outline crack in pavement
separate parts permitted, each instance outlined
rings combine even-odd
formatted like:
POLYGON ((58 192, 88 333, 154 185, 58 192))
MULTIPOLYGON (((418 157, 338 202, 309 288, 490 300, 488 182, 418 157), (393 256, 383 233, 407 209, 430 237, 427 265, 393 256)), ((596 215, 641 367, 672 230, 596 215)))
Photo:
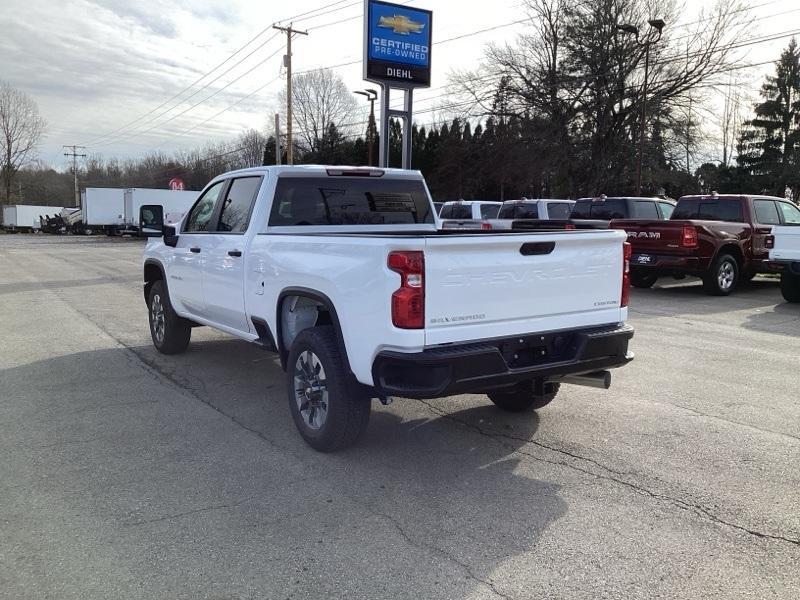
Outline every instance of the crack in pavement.
POLYGON ((458 559, 440 547, 431 544, 420 542, 416 542, 403 528, 398 520, 388 514, 377 512, 371 508, 369 510, 372 514, 389 522, 398 532, 408 544, 419 549, 431 551, 439 555, 462 568, 467 574, 470 579, 487 587, 495 595, 508 600, 513 600, 513 597, 506 594, 498 590, 495 583, 490 579, 484 579, 476 575, 469 564, 458 559))
POLYGON ((132 527, 172 520, 188 516, 211 511, 224 509, 235 508, 258 497, 256 496, 251 496, 236 502, 214 505, 174 514, 170 514, 155 518, 133 522, 123 525, 127 527, 132 527))
POLYGON ((666 404, 695 414, 701 417, 717 420, 737 425, 764 433, 776 435, 800 441, 800 437, 787 433, 764 428, 734 420, 729 419, 716 415, 705 413, 694 408, 670 402, 660 402, 656 400, 655 403, 660 404, 666 404))
POLYGON ((555 465, 563 466, 600 479, 608 480, 629 488, 642 495, 666 502, 682 510, 690 511, 700 516, 705 516, 713 522, 729 527, 759 538, 784 542, 800 547, 800 539, 761 532, 746 527, 720 518, 704 506, 652 491, 640 485, 621 479, 620 476, 628 474, 612 470, 592 459, 579 455, 535 441, 508 435, 500 432, 489 432, 474 424, 455 417, 440 410, 424 400, 417 401, 429 408, 431 412, 444 418, 460 424, 475 431, 481 435, 502 443, 501 438, 524 442, 524 443, 541 447, 547 450, 591 463, 617 476, 600 474, 566 462, 549 460, 510 446, 503 444, 514 451, 535 460, 555 465))

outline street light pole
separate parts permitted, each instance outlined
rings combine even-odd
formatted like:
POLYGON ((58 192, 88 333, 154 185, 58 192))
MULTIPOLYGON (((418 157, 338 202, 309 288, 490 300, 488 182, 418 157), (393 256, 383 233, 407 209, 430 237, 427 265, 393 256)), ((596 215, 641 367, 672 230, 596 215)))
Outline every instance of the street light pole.
POLYGON ((643 87, 643 93, 641 113, 640 134, 638 158, 637 163, 637 196, 641 196, 642 192, 642 168, 644 155, 647 100, 649 69, 649 61, 650 45, 660 41, 665 22, 661 19, 652 19, 647 22, 651 28, 657 30, 657 35, 654 39, 649 33, 642 42, 639 38, 640 28, 631 24, 623 24, 617 25, 617 29, 626 33, 635 35, 637 43, 640 47, 644 47, 645 53, 645 69, 643 87))
POLYGON ((368 147, 368 165, 373 167, 374 161, 374 143, 376 124, 375 126, 374 105, 378 97, 377 90, 371 89, 354 91, 354 93, 365 96, 370 104, 370 113, 368 125, 367 139, 368 147))

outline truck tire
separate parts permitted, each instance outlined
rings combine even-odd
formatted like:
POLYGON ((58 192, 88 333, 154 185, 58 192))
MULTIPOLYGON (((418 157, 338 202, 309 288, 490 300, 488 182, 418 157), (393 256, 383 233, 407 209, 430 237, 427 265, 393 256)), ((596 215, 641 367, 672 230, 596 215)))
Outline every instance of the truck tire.
POLYGON ((313 448, 321 452, 332 452, 353 445, 366 429, 371 411, 371 399, 364 395, 349 375, 332 326, 317 326, 300 331, 292 345, 287 362, 287 383, 289 407, 296 426, 303 439, 313 448))
POLYGON ((630 271, 630 282, 633 287, 644 289, 652 287, 659 277, 657 273, 639 269, 632 268, 630 271))
POLYGON ((542 408, 551 402, 556 396, 560 387, 560 383, 545 383, 545 393, 542 395, 535 394, 532 381, 523 382, 511 387, 491 391, 487 394, 490 400, 501 409, 510 412, 521 412, 529 410, 537 410, 542 408))
POLYGON ((783 272, 781 275, 780 284, 782 296, 788 303, 800 303, 800 275, 796 275, 788 272, 783 272))
POLYGON ((736 288, 739 281, 739 269, 738 264, 734 257, 728 254, 721 254, 714 262, 710 270, 703 278, 703 283, 706 293, 717 296, 726 296, 732 293, 736 288))
POLYGON ((187 349, 191 336, 191 323, 177 315, 172 308, 166 288, 163 281, 159 280, 153 283, 150 290, 148 300, 148 312, 151 336, 155 347, 161 354, 178 354, 183 352, 187 349))

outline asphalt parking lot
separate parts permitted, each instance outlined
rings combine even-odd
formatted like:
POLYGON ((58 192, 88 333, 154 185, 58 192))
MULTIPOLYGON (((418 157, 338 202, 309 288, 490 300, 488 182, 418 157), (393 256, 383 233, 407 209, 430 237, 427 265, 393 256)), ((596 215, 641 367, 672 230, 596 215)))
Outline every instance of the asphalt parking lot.
POLYGON ((205 328, 195 329, 189 352, 169 358, 152 349, 140 282, 141 241, 0 234, 0 598, 217 598, 409 598, 418 599, 491 598, 798 598, 800 576, 800 306, 783 304, 776 281, 759 278, 730 298, 706 297, 697 281, 664 281, 652 289, 632 293, 635 362, 616 373, 609 392, 565 385, 556 401, 535 415, 502 414, 482 396, 466 395, 435 401, 398 400, 386 408, 376 404, 368 432, 355 448, 333 455, 317 454, 304 444, 291 423, 282 374, 274 355, 205 328))

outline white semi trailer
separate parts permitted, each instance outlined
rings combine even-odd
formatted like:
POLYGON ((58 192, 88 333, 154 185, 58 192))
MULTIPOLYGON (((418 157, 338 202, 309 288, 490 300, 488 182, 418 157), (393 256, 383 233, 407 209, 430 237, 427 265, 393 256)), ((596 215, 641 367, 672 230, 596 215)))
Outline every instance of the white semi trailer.
POLYGON ((30 205, 12 205, 3 207, 3 227, 9 231, 35 231, 41 228, 40 217, 53 216, 60 214, 64 207, 56 206, 30 205))
POLYGON ((165 221, 170 222, 177 222, 190 209, 199 196, 199 192, 193 191, 178 191, 162 189, 136 188, 130 188, 125 191, 124 198, 124 231, 129 232, 138 232, 140 224, 140 210, 143 205, 154 205, 162 207, 165 221))

